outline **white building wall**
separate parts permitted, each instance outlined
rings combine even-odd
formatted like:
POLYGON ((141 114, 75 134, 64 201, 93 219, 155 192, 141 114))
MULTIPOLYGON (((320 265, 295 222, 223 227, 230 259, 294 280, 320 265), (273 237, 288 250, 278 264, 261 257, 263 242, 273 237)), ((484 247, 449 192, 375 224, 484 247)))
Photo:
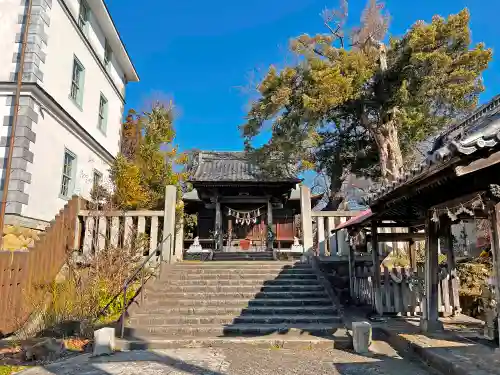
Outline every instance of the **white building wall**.
MULTIPOLYGON (((44 79, 41 85, 48 93, 100 143, 112 154, 116 155, 119 150, 119 141, 123 108, 123 102, 104 73, 102 68, 62 7, 59 1, 53 0, 53 5, 51 11, 51 24, 49 32, 49 42, 46 49, 47 56, 44 68, 44 79), (83 102, 80 109, 69 96, 70 92, 74 56, 81 62, 85 70, 83 102), (100 95, 102 93, 108 101, 108 114, 106 135, 97 128, 100 95)), ((94 42, 98 41, 97 34, 94 33, 94 42)))
MULTIPOLYGON (((38 122, 33 129, 36 133, 36 141, 31 147, 34 154, 33 163, 28 165, 27 172, 31 173, 31 184, 27 185, 25 191, 29 196, 29 203, 36 203, 23 206, 22 215, 31 218, 48 221, 52 220, 55 215, 65 204, 66 200, 59 196, 61 186, 64 154, 66 148, 76 155, 76 169, 73 194, 78 194, 88 199, 92 188, 93 171, 97 169, 103 176, 104 185, 109 184, 109 164, 96 151, 91 149, 85 141, 81 139, 65 125, 63 121, 53 113, 44 111, 44 118, 40 117, 38 122)), ((35 110, 40 114, 40 108, 36 105, 35 110)))
POLYGON ((10 75, 14 70, 15 65, 13 62, 13 56, 17 51, 18 46, 15 42, 16 33, 19 33, 22 25, 18 24, 19 15, 22 10, 19 0, 0 0, 0 81, 10 81, 10 75))
MULTIPOLYGON (((61 186, 64 152, 65 148, 76 154, 76 175, 72 193, 88 198, 91 189, 94 169, 102 173, 104 185, 109 184, 109 168, 114 156, 118 153, 126 83, 125 72, 132 81, 138 80, 101 0, 86 0, 91 11, 88 23, 83 33, 77 26, 81 0, 33 0, 31 23, 28 32, 28 43, 23 78, 24 86, 21 94, 20 113, 16 132, 12 172, 10 176, 7 214, 47 221, 51 220, 66 203, 59 195, 61 186), (82 105, 78 106, 70 97, 71 84, 74 56, 78 59, 85 69, 82 105), (105 133, 98 129, 99 103, 101 92, 108 101, 105 133), (107 67, 103 65, 106 37, 110 38, 113 51, 111 62, 107 67)), ((0 0, 0 159, 7 157, 8 132, 12 119, 15 90, 14 72, 19 68, 16 59, 21 49, 20 35, 26 8, 21 0, 0 0)))

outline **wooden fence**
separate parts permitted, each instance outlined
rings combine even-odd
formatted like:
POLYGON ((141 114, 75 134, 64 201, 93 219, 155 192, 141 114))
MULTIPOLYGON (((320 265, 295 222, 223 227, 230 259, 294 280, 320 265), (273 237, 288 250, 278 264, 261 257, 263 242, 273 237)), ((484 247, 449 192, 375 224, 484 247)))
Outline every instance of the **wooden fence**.
MULTIPOLYGON (((384 313, 400 313, 404 315, 420 315, 423 310, 422 302, 420 297, 417 292, 417 286, 416 281, 420 284, 419 288, 423 289, 423 283, 424 267, 419 265, 416 273, 409 268, 402 268, 398 267, 391 270, 384 266, 381 275, 381 281, 380 294, 384 313)), ((455 284, 451 282, 451 276, 446 266, 441 266, 439 276, 439 300, 438 304, 440 313, 445 316, 450 316, 460 311, 460 305, 458 297, 458 290, 455 284)), ((375 287, 373 281, 373 267, 369 267, 365 265, 355 267, 354 290, 354 298, 356 303, 373 306, 375 310, 375 287)))
POLYGON ((31 287, 52 282, 60 271, 65 261, 68 252, 73 250, 77 233, 77 221, 80 199, 75 196, 68 202, 51 223, 45 232, 41 233, 38 240, 26 251, 0 251, 0 336, 10 333, 17 328, 24 322, 32 311, 28 302, 28 297, 31 287))
POLYGON ((315 250, 315 254, 321 256, 347 255, 349 250, 348 246, 347 237, 345 231, 341 230, 336 233, 330 232, 334 229, 351 218, 356 216, 361 212, 357 211, 311 211, 311 216, 314 222, 313 231, 313 246, 315 250))
POLYGON ((130 246, 134 241, 142 247, 143 254, 146 256, 157 248, 163 237, 163 231, 165 211, 103 211, 81 210, 78 215, 79 232, 81 233, 81 243, 79 247, 82 256, 94 255, 95 253, 108 247, 130 246), (147 239, 146 243, 143 239, 147 239))

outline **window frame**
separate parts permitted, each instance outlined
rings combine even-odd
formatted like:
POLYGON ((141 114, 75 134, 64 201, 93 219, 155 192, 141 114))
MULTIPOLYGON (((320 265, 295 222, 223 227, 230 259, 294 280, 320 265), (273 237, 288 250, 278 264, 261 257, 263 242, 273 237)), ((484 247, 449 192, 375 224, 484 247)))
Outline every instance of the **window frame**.
POLYGON ((98 117, 98 122, 97 127, 104 135, 106 134, 107 126, 108 108, 109 102, 105 96, 101 93, 100 94, 99 100, 98 117))
POLYGON ((79 6, 78 21, 78 25, 80 29, 86 33, 87 31, 87 26, 89 22, 90 8, 87 3, 86 0, 80 0, 79 6))
POLYGON ((97 169, 93 169, 93 176, 92 185, 92 189, 94 189, 102 183, 103 174, 99 171, 97 169), (98 177, 97 179, 95 178, 98 177))
POLYGON ((66 200, 70 199, 74 192, 75 178, 76 174, 77 160, 76 154, 66 148, 65 147, 63 157, 63 163, 61 177, 61 182, 59 192, 59 197, 66 200), (71 164, 66 163, 68 155, 71 164), (68 165, 70 169, 69 172, 66 167, 68 165))
POLYGON ((107 38, 105 38, 104 51, 104 55, 103 62, 106 68, 107 68, 110 66, 113 56, 113 52, 107 38))
POLYGON ((83 105, 83 95, 84 85, 85 69, 83 65, 78 58, 74 55, 72 70, 71 79, 71 83, 69 97, 81 110, 83 105))

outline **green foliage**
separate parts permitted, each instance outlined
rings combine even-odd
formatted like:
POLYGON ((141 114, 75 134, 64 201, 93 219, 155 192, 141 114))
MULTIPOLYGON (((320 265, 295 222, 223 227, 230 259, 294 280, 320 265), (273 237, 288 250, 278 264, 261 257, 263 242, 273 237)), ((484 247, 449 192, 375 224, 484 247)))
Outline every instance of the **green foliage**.
POLYGON ((121 152, 111 170, 111 176, 114 187, 114 202, 120 209, 162 209, 164 203, 165 185, 171 185, 179 186, 185 177, 182 167, 186 162, 186 156, 178 152, 178 148, 174 145, 175 133, 173 126, 173 107, 171 103, 167 106, 156 102, 148 113, 138 114, 131 112, 123 126, 122 136, 123 136, 121 152))
POLYGON ((417 144, 475 106, 479 95, 483 90, 481 75, 491 59, 492 51, 480 43, 470 47, 469 11, 465 10, 445 18, 434 16, 431 23, 417 22, 401 37, 391 37, 387 47, 382 42, 388 27, 388 17, 383 11, 383 6, 375 0, 369 0, 359 26, 350 32, 350 43, 346 43, 344 27, 347 11, 345 3, 342 12, 329 12, 324 21, 332 33, 312 36, 305 34, 292 40, 290 48, 298 57, 298 63, 279 70, 272 65, 258 87, 260 97, 253 102, 245 124, 241 127, 247 150, 271 169, 284 164, 276 164, 271 156, 296 164, 299 169, 314 169, 326 173, 330 178, 333 190, 337 190, 348 172, 370 177, 398 178, 403 169, 403 158, 411 158, 417 144), (270 141, 261 148, 253 149, 251 140, 266 128, 273 132, 270 141))
MULTIPOLYGON (((101 311, 107 306, 105 315, 100 317, 98 321, 101 323, 108 323, 117 321, 120 317, 123 311, 124 306, 123 295, 113 300, 116 294, 112 294, 110 288, 104 283, 102 283, 99 293, 98 299, 99 311, 101 311), (111 303, 108 307, 108 305, 111 301, 111 303)), ((135 296, 140 287, 139 282, 135 282, 130 285, 127 290, 126 295, 126 305, 130 304, 129 303, 135 296)))

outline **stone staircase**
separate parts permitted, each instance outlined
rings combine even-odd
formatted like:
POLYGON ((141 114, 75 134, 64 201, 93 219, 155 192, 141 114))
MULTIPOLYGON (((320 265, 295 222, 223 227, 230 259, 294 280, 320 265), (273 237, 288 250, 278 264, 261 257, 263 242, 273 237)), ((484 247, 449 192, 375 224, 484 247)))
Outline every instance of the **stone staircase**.
POLYGON ((129 310, 125 332, 125 340, 119 341, 122 348, 161 348, 195 346, 211 346, 239 342, 262 343, 268 345, 287 342, 332 345, 332 341, 346 340, 341 320, 336 308, 308 264, 287 262, 253 260, 236 262, 222 261, 182 263, 175 265, 159 279, 146 286, 144 304, 132 306, 129 310))

